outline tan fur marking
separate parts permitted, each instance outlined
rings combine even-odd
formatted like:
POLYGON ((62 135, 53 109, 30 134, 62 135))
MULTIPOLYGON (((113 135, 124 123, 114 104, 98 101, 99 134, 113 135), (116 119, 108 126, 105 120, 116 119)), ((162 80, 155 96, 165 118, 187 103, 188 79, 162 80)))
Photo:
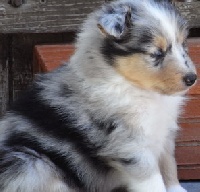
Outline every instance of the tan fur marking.
POLYGON ((97 24, 97 26, 100 30, 103 35, 108 36, 109 36, 109 35, 103 27, 99 24, 97 24))
POLYGON ((158 36, 154 38, 154 45, 159 48, 160 48, 164 51, 166 51, 168 47, 167 39, 161 36, 158 36))
POLYGON ((117 61, 116 70, 128 80, 130 81, 139 87, 143 89, 155 91, 165 94, 172 94, 186 89, 182 79, 184 75, 184 72, 180 71, 174 66, 178 66, 172 61, 168 61, 168 63, 164 63, 162 68, 156 68, 152 65, 148 63, 152 63, 147 59, 149 58, 144 58, 144 54, 135 54, 129 57, 118 58, 117 61))

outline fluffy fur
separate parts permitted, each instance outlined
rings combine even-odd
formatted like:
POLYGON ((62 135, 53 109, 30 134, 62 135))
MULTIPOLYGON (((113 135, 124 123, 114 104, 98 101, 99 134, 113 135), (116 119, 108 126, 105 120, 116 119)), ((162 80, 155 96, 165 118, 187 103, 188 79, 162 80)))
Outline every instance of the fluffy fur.
POLYGON ((178 129, 177 122, 181 107, 184 102, 184 94, 196 79, 195 68, 188 55, 185 45, 187 34, 187 25, 172 5, 164 2, 133 0, 120 0, 106 5, 90 15, 83 25, 82 30, 77 39, 76 50, 70 61, 55 71, 44 75, 38 75, 32 86, 12 107, 2 119, 0 125, 0 192, 115 192, 119 191, 136 192, 186 192, 178 183, 174 153, 174 140, 178 129))

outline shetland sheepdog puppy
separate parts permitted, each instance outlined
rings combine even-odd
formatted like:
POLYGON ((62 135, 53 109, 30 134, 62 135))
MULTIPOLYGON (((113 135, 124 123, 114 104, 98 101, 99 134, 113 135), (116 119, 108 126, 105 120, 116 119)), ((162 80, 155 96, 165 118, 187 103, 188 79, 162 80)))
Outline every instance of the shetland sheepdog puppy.
POLYGON ((0 122, 0 192, 126 192, 187 192, 181 186, 177 178, 176 162, 174 157, 175 139, 178 129, 177 120, 181 111, 181 107, 184 103, 184 95, 197 79, 196 70, 187 52, 186 41, 188 30, 187 24, 174 7, 168 2, 148 0, 118 0, 104 5, 98 10, 88 16, 76 41, 76 51, 68 63, 64 64, 56 70, 49 73, 38 75, 30 88, 13 105, 0 122))

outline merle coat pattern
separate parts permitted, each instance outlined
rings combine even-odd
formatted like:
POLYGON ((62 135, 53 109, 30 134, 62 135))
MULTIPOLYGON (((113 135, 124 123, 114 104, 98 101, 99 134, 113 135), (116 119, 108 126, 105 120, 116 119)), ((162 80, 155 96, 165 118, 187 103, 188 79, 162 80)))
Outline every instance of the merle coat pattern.
POLYGON ((178 129, 177 122, 181 107, 184 102, 184 94, 197 78, 195 68, 187 53, 185 42, 187 35, 187 24, 171 4, 164 2, 132 0, 121 0, 106 5, 90 15, 83 25, 76 43, 76 51, 68 63, 63 64, 60 68, 50 73, 38 75, 32 85, 1 119, 0 128, 0 192, 115 192, 119 191, 136 192, 185 192, 178 182, 174 155, 174 140, 178 129))

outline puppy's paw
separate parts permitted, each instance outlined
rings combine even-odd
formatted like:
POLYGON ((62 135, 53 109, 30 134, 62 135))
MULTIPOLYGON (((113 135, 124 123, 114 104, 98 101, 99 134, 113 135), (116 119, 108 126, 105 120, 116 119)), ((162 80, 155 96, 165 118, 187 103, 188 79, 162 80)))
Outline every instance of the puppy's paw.
POLYGON ((139 182, 138 181, 136 182, 132 182, 132 186, 130 187, 130 191, 133 192, 131 191, 138 192, 167 192, 161 175, 160 174, 156 174, 154 175, 153 175, 147 179, 144 180, 139 182))
POLYGON ((176 185, 169 187, 167 190, 167 192, 187 192, 187 190, 186 190, 180 185, 176 185))

